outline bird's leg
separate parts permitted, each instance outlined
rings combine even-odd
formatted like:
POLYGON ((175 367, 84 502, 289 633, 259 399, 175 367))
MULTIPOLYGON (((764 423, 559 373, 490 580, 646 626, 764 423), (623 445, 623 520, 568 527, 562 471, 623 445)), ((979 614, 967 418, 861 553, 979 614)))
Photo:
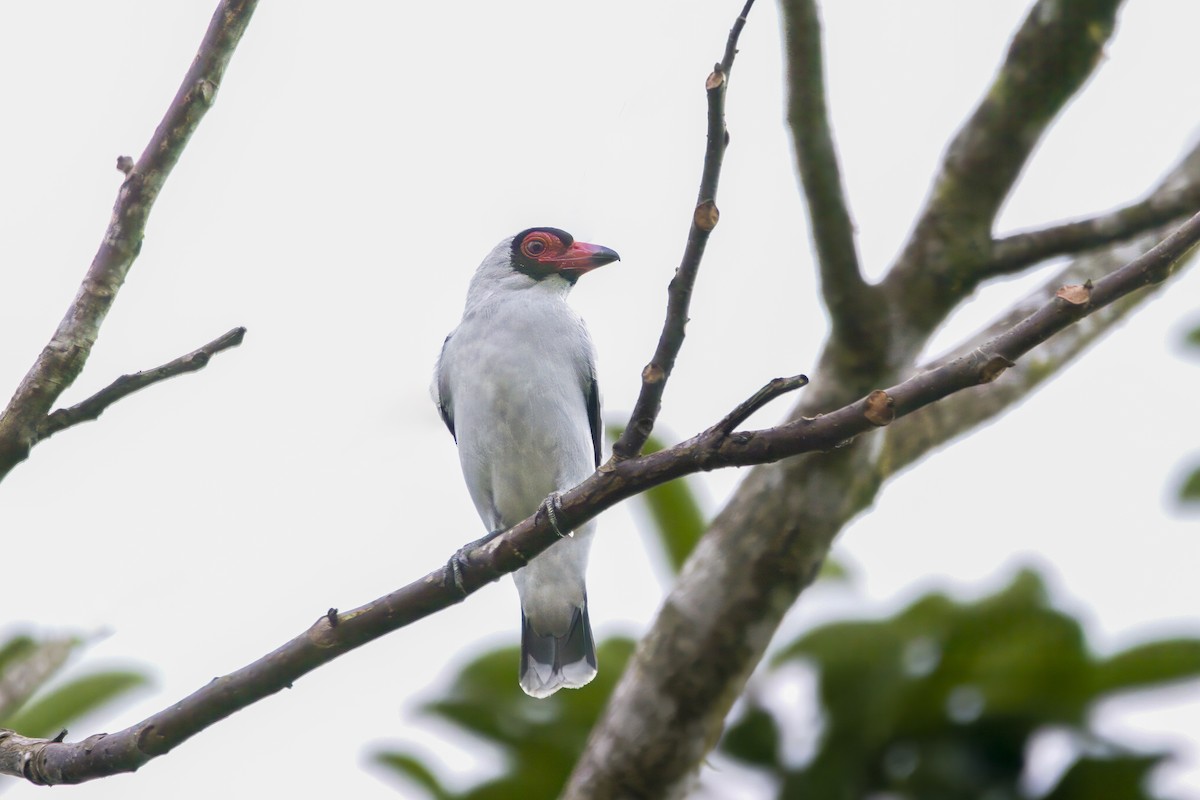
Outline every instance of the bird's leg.
POLYGON ((564 533, 559 525, 555 508, 557 506, 561 511, 561 494, 557 491, 549 494, 543 502, 542 506, 545 510, 552 528, 560 538, 566 538, 574 534, 569 531, 564 533))
POLYGON ((463 580, 462 571, 466 561, 466 553, 488 543, 506 530, 502 528, 491 532, 486 535, 459 548, 451 557, 447 563, 446 568, 447 575, 462 596, 467 596, 463 580))

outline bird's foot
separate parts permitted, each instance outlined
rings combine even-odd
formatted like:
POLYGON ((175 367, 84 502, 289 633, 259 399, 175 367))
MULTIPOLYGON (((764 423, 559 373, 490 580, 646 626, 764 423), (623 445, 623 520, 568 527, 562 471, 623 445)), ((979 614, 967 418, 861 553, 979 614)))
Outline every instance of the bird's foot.
POLYGON ((445 580, 453 584, 461 596, 466 597, 467 593, 463 579, 463 569, 466 564, 468 553, 490 541, 504 531, 498 530, 492 532, 481 538, 465 545, 457 550, 448 561, 445 568, 445 580))
POLYGON ((543 502, 542 506, 545 510, 552 528, 560 538, 566 538, 574 534, 570 531, 564 533, 560 526, 557 518, 556 507, 561 511, 561 494, 558 492, 552 492, 543 502))

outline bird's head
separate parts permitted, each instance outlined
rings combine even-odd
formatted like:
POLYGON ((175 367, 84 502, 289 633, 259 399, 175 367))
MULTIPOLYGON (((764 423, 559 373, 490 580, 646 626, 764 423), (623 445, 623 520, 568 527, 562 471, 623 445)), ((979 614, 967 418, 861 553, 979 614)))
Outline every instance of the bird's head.
POLYGON ((539 281, 555 274, 573 284, 579 276, 600 266, 619 260, 619 255, 608 247, 576 241, 567 231, 550 227, 540 227, 523 230, 511 239, 511 264, 514 269, 539 281))

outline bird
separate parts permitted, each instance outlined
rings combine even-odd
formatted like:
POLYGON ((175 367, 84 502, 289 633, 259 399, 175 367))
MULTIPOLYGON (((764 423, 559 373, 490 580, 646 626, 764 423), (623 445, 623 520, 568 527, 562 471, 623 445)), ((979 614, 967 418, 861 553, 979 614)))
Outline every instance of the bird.
POLYGON ((467 490, 488 532, 481 544, 544 507, 561 539, 514 574, 521 605, 520 687, 530 696, 544 699, 560 689, 584 687, 597 673, 595 646, 588 611, 585 574, 594 521, 571 532, 559 531, 555 511, 558 493, 584 481, 600 464, 602 433, 594 348, 583 320, 566 301, 579 276, 621 258, 613 249, 575 240, 567 231, 552 227, 534 227, 504 239, 483 259, 470 282, 462 319, 445 340, 436 366, 432 390, 439 412, 455 440, 467 490))

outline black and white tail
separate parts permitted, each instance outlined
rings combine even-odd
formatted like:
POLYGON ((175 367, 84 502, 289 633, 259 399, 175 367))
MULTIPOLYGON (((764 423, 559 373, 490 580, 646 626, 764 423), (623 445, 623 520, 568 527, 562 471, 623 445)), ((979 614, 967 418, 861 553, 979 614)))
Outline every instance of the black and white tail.
POLYGON ((536 698, 545 698, 562 688, 579 688, 590 682, 598 672, 594 641, 585 599, 582 606, 576 608, 566 635, 539 635, 522 612, 521 660, 519 682, 522 689, 529 695, 536 698))

